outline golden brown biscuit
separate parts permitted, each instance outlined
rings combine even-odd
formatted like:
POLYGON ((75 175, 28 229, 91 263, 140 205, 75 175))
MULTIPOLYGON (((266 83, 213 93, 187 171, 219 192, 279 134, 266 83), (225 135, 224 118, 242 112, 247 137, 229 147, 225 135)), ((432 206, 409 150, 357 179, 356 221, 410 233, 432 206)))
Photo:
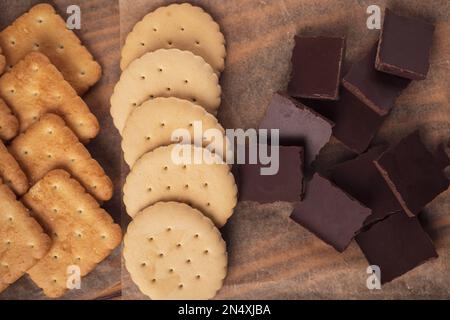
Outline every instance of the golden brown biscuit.
POLYGON ((99 130, 99 124, 96 118, 91 112, 85 102, 80 98, 72 87, 64 79, 62 75, 46 56, 40 53, 36 52, 29 54, 9 71, 0 78, 0 94, 19 119, 21 132, 25 131, 29 126, 37 121, 45 114, 51 112, 60 115, 65 120, 67 124, 77 135, 81 141, 86 142, 97 135, 99 130))
POLYGON ((29 183, 27 177, 21 168, 16 160, 0 140, 0 178, 2 178, 5 184, 9 186, 17 195, 23 195, 27 191, 29 187, 29 183))
POLYGON ((65 169, 74 177, 95 197, 99 200, 104 201, 108 200, 112 197, 113 189, 112 182, 97 161, 92 158, 88 150, 79 141, 75 134, 66 126, 64 122, 59 116, 52 114, 42 116, 41 120, 34 124, 24 133, 15 138, 10 145, 10 151, 17 160, 27 174, 33 184, 42 178, 50 171, 54 169, 65 169))
POLYGON ((9 140, 13 138, 17 135, 19 128, 19 123, 17 118, 6 104, 3 99, 0 98, 0 139, 5 141, 9 140))
POLYGON ((4 55, 2 53, 2 49, 0 45, 0 75, 2 74, 5 68, 6 64, 6 59, 4 55))
POLYGON ((115 224, 109 214, 101 208, 95 199, 85 192, 85 189, 64 170, 55 170, 47 174, 42 180, 36 183, 23 198, 24 203, 31 209, 36 217, 52 237, 53 245, 48 254, 33 267, 28 272, 32 280, 43 289, 45 294, 50 297, 59 297, 65 293, 67 289, 68 266, 75 266, 79 268, 81 276, 85 276, 90 272, 116 248, 121 243, 121 230, 119 225, 115 224))
POLYGON ((74 32, 68 29, 64 20, 57 14, 52 6, 48 4, 38 4, 14 21, 12 25, 3 30, 0 34, 0 44, 3 48, 3 53, 6 58, 6 64, 11 67, 15 65, 29 53, 35 51, 39 51, 46 55, 64 76, 64 77, 81 96, 84 93, 101 78, 101 67, 93 58, 87 49, 81 43, 79 39, 74 32))
POLYGON ((43 258, 50 248, 51 244, 50 239, 36 220, 30 216, 29 212, 20 201, 16 200, 14 193, 5 185, 0 181, 0 202, 1 206, 0 213, 0 292, 20 278, 26 271, 36 264, 39 260, 43 258))

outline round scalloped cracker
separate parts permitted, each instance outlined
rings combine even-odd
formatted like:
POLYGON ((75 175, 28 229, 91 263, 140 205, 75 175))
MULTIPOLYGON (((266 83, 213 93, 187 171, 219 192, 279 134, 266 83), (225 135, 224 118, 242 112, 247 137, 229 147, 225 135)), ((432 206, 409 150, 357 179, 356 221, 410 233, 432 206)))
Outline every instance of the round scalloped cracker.
POLYGON ((160 7, 154 11, 148 14, 134 26, 133 30, 129 33, 122 49, 120 66, 123 71, 134 60, 140 57, 147 52, 151 52, 163 48, 168 49, 175 48, 190 51, 197 55, 203 57, 206 62, 210 64, 215 71, 219 73, 224 70, 226 52, 225 45, 225 39, 218 24, 214 21, 212 17, 201 8, 187 3, 181 4, 174 4, 164 7, 160 7))
POLYGON ((205 147, 212 151, 211 146, 220 155, 224 155, 223 148, 226 142, 225 131, 214 116, 208 113, 201 107, 187 100, 172 97, 168 98, 158 98, 146 101, 131 113, 126 122, 122 135, 122 149, 124 153, 124 159, 131 168, 137 160, 144 154, 157 148, 157 147, 169 145, 177 141, 172 141, 172 134, 178 129, 185 129, 190 136, 190 143, 205 147), (217 135, 221 136, 222 141, 216 141, 217 135), (197 132, 201 133, 200 137, 193 136, 197 132), (205 132, 210 134, 203 136, 205 132), (218 131, 210 131, 214 129, 218 131))
POLYGON ((229 166, 222 161, 221 157, 214 155, 206 149, 190 145, 183 145, 173 144, 169 146, 160 147, 142 156, 135 164, 128 175, 123 189, 124 195, 124 202, 128 213, 132 218, 140 211, 146 207, 160 201, 173 201, 184 202, 201 211, 212 220, 219 227, 223 226, 232 214, 237 202, 237 187, 229 166))
POLYGON ((189 100, 205 108, 209 112, 215 115, 220 104, 221 88, 216 75, 210 65, 205 62, 202 58, 190 52, 176 49, 162 49, 148 53, 131 63, 127 69, 123 72, 111 98, 111 113, 116 128, 122 133, 126 120, 133 109, 149 99, 160 97, 174 97, 189 100))
POLYGON ((138 214, 128 227, 124 240, 124 249, 123 253, 126 267, 130 274, 132 279, 142 292, 154 300, 162 299, 167 300, 208 299, 213 298, 222 285, 227 272, 227 258, 226 245, 219 232, 212 222, 198 211, 185 204, 174 202, 160 202, 148 207, 138 214))

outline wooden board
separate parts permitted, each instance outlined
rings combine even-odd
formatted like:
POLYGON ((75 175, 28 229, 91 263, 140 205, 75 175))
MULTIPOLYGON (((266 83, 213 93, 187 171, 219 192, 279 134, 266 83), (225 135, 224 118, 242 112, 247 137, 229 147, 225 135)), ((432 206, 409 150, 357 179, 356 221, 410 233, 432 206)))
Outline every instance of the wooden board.
MULTIPOLYGON (((293 205, 285 203, 258 205, 251 203, 240 203, 234 215, 223 230, 229 253, 229 274, 217 298, 222 299, 399 298, 450 298, 450 279, 447 274, 450 267, 450 195, 448 191, 427 207, 425 216, 440 258, 426 264, 385 286, 379 291, 370 291, 365 287, 367 262, 354 242, 344 254, 338 253, 288 218, 293 205)), ((226 37, 228 54, 225 71, 221 78, 223 93, 219 120, 228 128, 249 128, 258 126, 273 92, 286 88, 290 70, 290 59, 294 34, 343 34, 347 36, 347 56, 345 68, 370 48, 379 32, 366 29, 366 8, 374 1, 338 0, 245 0, 191 1, 202 6, 217 19, 226 37)), ((415 0, 411 1, 389 1, 389 6, 399 12, 426 18, 435 17, 437 27, 432 56, 432 65, 428 80, 412 84, 399 100, 396 107, 376 138, 376 142, 384 141, 395 142, 417 127, 423 127, 424 137, 433 147, 445 137, 450 138, 450 107, 448 99, 450 70, 450 7, 447 2, 415 0)), ((153 0, 120 0, 121 43, 136 22, 148 12, 173 1, 153 0)), ((322 152, 318 165, 319 170, 351 156, 339 143, 333 141, 322 152)), ((123 270, 123 299, 141 299, 145 298, 130 280, 128 273, 123 270)), ((383 7, 386 1, 375 1, 383 7)))
MULTIPOLYGON (((401 298, 450 298, 450 279, 447 275, 450 265, 450 193, 446 192, 426 208, 424 222, 434 241, 440 258, 426 264, 385 286, 380 291, 370 291, 365 287, 367 262, 354 242, 345 253, 339 254, 288 218, 293 206, 287 203, 260 205, 252 203, 240 203, 230 221, 222 231, 227 242, 229 254, 229 274, 217 298, 222 299, 401 298)), ((225 71, 222 75, 223 101, 218 118, 226 128, 249 128, 258 126, 273 92, 286 88, 290 70, 290 58, 294 34, 343 34, 347 36, 347 53, 345 69, 372 46, 379 33, 366 29, 366 8, 374 1, 362 0, 200 0, 191 2, 201 5, 218 21, 226 37, 228 54, 225 71)), ((118 222, 121 211, 124 228, 129 221, 122 207, 120 189, 127 170, 121 159, 120 140, 109 115, 109 95, 119 75, 119 48, 133 25, 147 13, 162 5, 174 2, 163 0, 60 0, 53 2, 63 15, 68 4, 80 4, 82 11, 84 24, 78 34, 102 65, 105 73, 101 81, 85 98, 102 123, 101 135, 90 144, 89 148, 115 182, 117 196, 105 205, 118 222)), ((402 13, 436 20, 437 26, 432 53, 432 64, 428 79, 411 85, 398 101, 396 107, 376 137, 375 142, 386 141, 394 143, 418 127, 422 127, 425 140, 434 148, 446 137, 450 137, 450 108, 448 95, 450 79, 450 4, 444 1, 405 0, 389 2, 389 7, 402 13)), ((130 280, 126 270, 120 268, 120 252, 116 252, 83 281, 83 290, 70 293, 63 298, 87 299, 101 298, 146 299, 130 280)), ((25 277, 1 295, 0 299, 34 299, 43 298, 38 289, 25 277)), ((322 152, 317 165, 319 170, 353 156, 343 146, 333 140, 322 152)), ((0 4, 0 29, 30 7, 34 1, 2 0, 0 4)), ((382 0, 375 2, 383 7, 387 2, 382 0)))

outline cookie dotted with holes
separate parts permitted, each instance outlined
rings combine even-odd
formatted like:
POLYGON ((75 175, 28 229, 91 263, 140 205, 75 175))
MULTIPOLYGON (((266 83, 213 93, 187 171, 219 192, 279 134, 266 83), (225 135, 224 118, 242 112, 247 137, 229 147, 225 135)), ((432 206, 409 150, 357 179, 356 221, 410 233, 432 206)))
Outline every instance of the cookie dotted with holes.
POLYGON ((77 135, 84 143, 97 135, 99 131, 99 124, 96 118, 90 111, 88 107, 85 103, 77 94, 70 84, 64 80, 63 76, 44 54, 36 52, 29 54, 9 71, 0 78, 0 94, 19 119, 20 127, 21 132, 25 131, 30 125, 37 121, 45 114, 50 112, 58 114, 63 117, 67 124, 77 135))
POLYGON ((0 45, 0 75, 2 74, 5 68, 6 64, 6 59, 4 55, 2 53, 2 49, 0 45))
POLYGON ((226 142, 225 131, 214 116, 208 113, 201 107, 187 100, 170 97, 171 98, 158 98, 146 101, 131 113, 126 122, 122 135, 122 149, 124 153, 124 157, 127 164, 132 167, 138 158, 147 152, 151 151, 161 146, 166 146, 177 141, 172 141, 172 135, 176 129, 185 129, 189 133, 191 138, 189 143, 195 144, 199 146, 215 148, 221 156, 225 153, 223 148, 226 142), (210 129, 211 134, 215 128, 217 134, 213 136, 203 136, 204 132, 210 129), (194 141, 194 129, 198 129, 201 135, 197 140, 201 141, 194 141), (217 137, 218 133, 222 136, 217 137))
POLYGON ((119 225, 115 224, 109 214, 101 208, 95 199, 87 193, 83 187, 64 170, 54 170, 49 173, 41 180, 36 183, 23 198, 24 203, 30 208, 35 216, 49 233, 53 241, 53 245, 47 255, 28 271, 29 276, 38 286, 44 290, 44 294, 53 298, 62 296, 67 290, 68 267, 73 265, 79 267, 81 276, 87 275, 121 243, 121 230, 119 225))
POLYGON ((142 156, 135 164, 128 175, 123 189, 125 206, 128 214, 133 218, 140 211, 146 207, 160 201, 176 201, 186 203, 199 210, 211 219, 219 227, 223 226, 232 214, 237 202, 237 189, 234 178, 229 167, 218 155, 214 155, 206 149, 190 145, 183 145, 173 144, 169 146, 160 147, 142 156))
POLYGON ((134 27, 127 37, 121 53, 121 69, 125 70, 132 61, 140 57, 147 52, 151 52, 163 48, 168 49, 175 48, 190 51, 199 56, 203 57, 206 62, 210 64, 215 71, 219 73, 224 70, 226 53, 225 44, 225 39, 218 24, 214 21, 212 17, 201 8, 187 3, 181 4, 174 4, 164 7, 160 7, 154 11, 148 14, 139 22, 134 27))
POLYGON ((16 160, 3 143, 4 142, 0 141, 0 176, 6 185, 7 185, 19 196, 24 194, 28 190, 29 186, 28 178, 24 172, 21 168, 16 160))
POLYGON ((111 181, 97 161, 91 157, 89 152, 84 145, 80 143, 76 135, 66 126, 64 122, 59 116, 52 114, 42 116, 41 120, 34 124, 24 133, 15 138, 10 145, 9 150, 17 160, 33 184, 42 178, 51 170, 61 168, 66 170, 73 176, 96 198, 101 201, 109 200, 112 196, 113 190, 113 186, 111 181))
POLYGON ((176 49, 160 49, 153 52, 147 53, 140 58, 132 62, 122 74, 114 90, 111 100, 111 114, 116 127, 121 134, 126 121, 133 109, 149 99, 160 97, 175 97, 188 100, 205 108, 209 112, 215 115, 220 104, 221 88, 214 70, 201 57, 189 52, 176 49))
POLYGON ((16 281, 29 269, 45 256, 51 245, 50 239, 36 220, 30 216, 29 212, 21 202, 17 200, 13 192, 4 184, 0 181, 0 201, 1 205, 0 216, 0 292, 16 281))
POLYGON ((14 21, 12 25, 3 30, 0 34, 0 44, 3 48, 3 53, 6 58, 7 68, 10 68, 16 64, 29 53, 35 51, 41 52, 47 56, 63 75, 64 77, 81 96, 84 93, 101 78, 101 67, 93 58, 89 52, 81 43, 75 33, 66 27, 66 22, 57 14, 52 6, 48 4, 38 4, 14 21))
POLYGON ((212 222, 199 211, 185 204, 176 202, 158 202, 139 213, 129 225, 124 240, 124 248, 123 253, 126 267, 130 274, 132 279, 142 292, 154 300, 207 299, 213 298, 222 285, 227 272, 227 258, 226 245, 219 232, 212 222))
POLYGON ((3 99, 0 98, 0 140, 6 141, 13 138, 17 135, 19 128, 19 124, 18 120, 11 110, 6 104, 3 99))

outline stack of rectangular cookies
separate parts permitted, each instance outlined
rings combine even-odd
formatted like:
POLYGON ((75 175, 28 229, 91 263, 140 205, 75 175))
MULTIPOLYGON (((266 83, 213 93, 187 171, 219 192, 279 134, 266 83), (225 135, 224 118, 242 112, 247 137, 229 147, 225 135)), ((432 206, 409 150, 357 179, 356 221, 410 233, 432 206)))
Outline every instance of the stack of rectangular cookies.
POLYGON ((111 180, 83 144, 96 137, 100 129, 97 119, 80 96, 100 79, 101 67, 72 31, 67 28, 65 22, 48 3, 35 6, 0 33, 0 74, 6 64, 5 72, 0 78, 0 197, 2 204, 0 234, 0 292, 26 273, 36 285, 43 289, 44 294, 52 298, 61 297, 69 288, 78 287, 72 280, 87 275, 121 243, 121 230, 108 213, 100 207, 100 203, 112 197, 113 188, 111 180))

